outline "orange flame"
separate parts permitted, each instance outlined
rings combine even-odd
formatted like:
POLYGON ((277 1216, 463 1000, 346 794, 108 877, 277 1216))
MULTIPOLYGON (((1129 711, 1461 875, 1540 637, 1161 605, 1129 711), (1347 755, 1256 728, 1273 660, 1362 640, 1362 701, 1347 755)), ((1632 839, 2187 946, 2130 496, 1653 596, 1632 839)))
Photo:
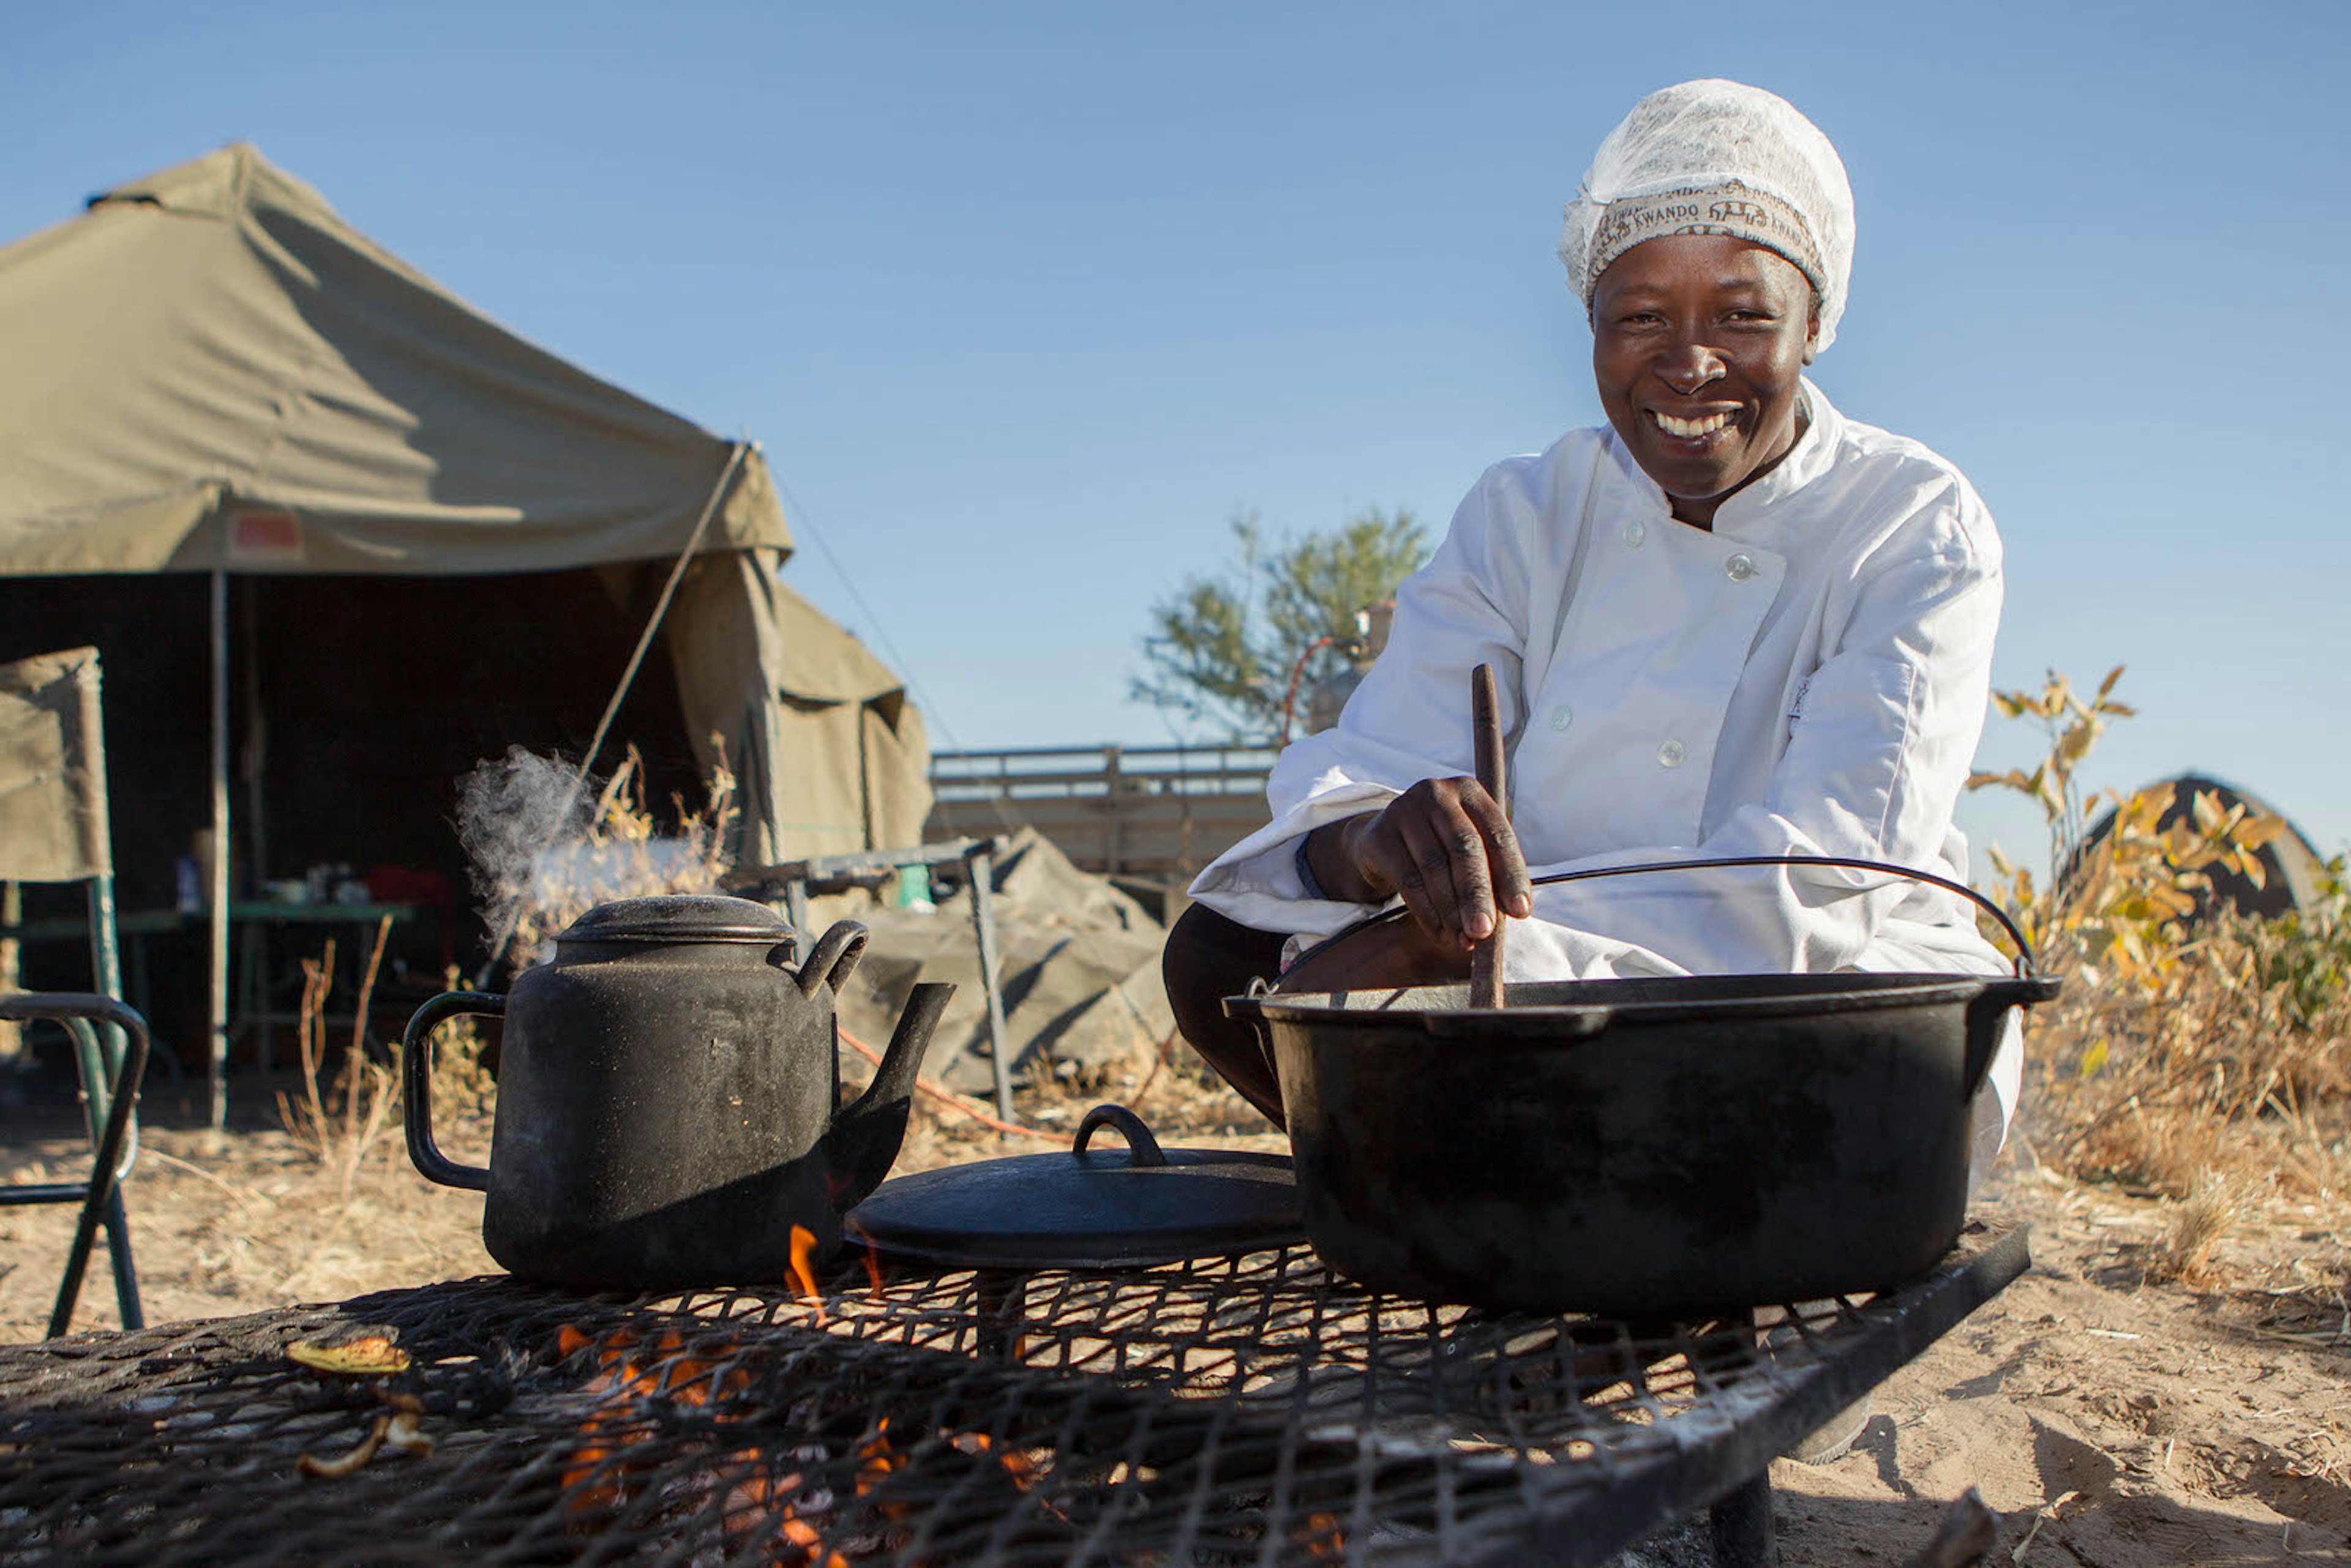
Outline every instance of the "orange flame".
POLYGON ((802 1476, 797 1471, 771 1477, 757 1469, 762 1455, 756 1449, 746 1449, 729 1457, 755 1467, 731 1487, 721 1503, 721 1524, 729 1540, 740 1541, 765 1527, 772 1527, 782 1542, 764 1562, 770 1568, 849 1568, 848 1560, 840 1552, 829 1550, 820 1533, 787 1500, 801 1487, 802 1476))
POLYGON ((1315 1560, 1343 1560, 1345 1554, 1343 1536, 1337 1515, 1325 1511, 1313 1511, 1293 1530, 1293 1539, 1315 1560))
MULTIPOLYGON (((635 1445, 651 1435, 646 1403, 664 1399, 706 1407, 749 1387, 752 1375, 735 1354, 744 1347, 731 1340, 687 1355, 684 1337, 674 1327, 651 1336, 622 1327, 598 1339, 568 1323, 558 1328, 555 1346, 563 1357, 590 1354, 596 1369, 581 1388, 605 1397, 582 1421, 578 1439, 561 1461, 561 1495, 575 1529, 591 1527, 594 1516, 623 1506, 644 1487, 643 1471, 656 1460, 634 1457, 635 1445)), ((776 1473, 769 1452, 748 1447, 713 1460, 704 1479, 718 1500, 719 1524, 733 1547, 748 1547, 767 1568, 851 1568, 848 1560, 823 1535, 834 1506, 821 1491, 802 1496, 807 1477, 799 1469, 776 1473)), ((910 1517, 914 1505, 889 1492, 890 1478, 912 1463, 913 1454, 896 1445, 886 1416, 855 1447, 855 1495, 871 1512, 895 1523, 910 1517)), ((1050 1452, 1001 1445, 987 1432, 938 1430, 935 1436, 962 1455, 991 1458, 1013 1487, 1049 1517, 1068 1523, 1068 1514, 1038 1490, 1050 1463, 1050 1452)), ((1344 1557, 1335 1515, 1314 1514, 1297 1531, 1298 1543, 1315 1558, 1344 1557)), ((814 1235, 795 1226, 791 1235, 791 1272, 800 1298, 815 1305, 814 1235)), ((721 1407, 711 1417, 721 1422, 740 1418, 721 1407)))
POLYGON ((872 1245, 870 1235, 852 1218, 846 1227, 852 1238, 858 1243, 869 1281, 869 1299, 878 1301, 882 1296, 883 1285, 882 1270, 877 1251, 872 1245))
POLYGON ((805 1228, 796 1224, 789 1228, 789 1269, 799 1298, 812 1306, 816 1323, 821 1326, 827 1320, 817 1288, 811 1262, 817 1239, 805 1228))
POLYGON ((636 1357, 641 1337, 636 1331, 622 1327, 596 1341, 568 1323, 558 1328, 557 1349, 565 1357, 592 1349, 599 1370, 582 1386, 584 1392, 606 1396, 604 1403, 581 1421, 581 1441, 568 1457, 560 1479, 568 1511, 576 1514, 612 1508, 622 1500, 629 1466, 626 1449, 632 1439, 630 1405, 653 1399, 672 1399, 697 1406, 709 1404, 714 1396, 739 1393, 749 1385, 750 1371, 739 1364, 718 1375, 719 1362, 684 1355, 684 1338, 674 1328, 664 1330, 636 1357))

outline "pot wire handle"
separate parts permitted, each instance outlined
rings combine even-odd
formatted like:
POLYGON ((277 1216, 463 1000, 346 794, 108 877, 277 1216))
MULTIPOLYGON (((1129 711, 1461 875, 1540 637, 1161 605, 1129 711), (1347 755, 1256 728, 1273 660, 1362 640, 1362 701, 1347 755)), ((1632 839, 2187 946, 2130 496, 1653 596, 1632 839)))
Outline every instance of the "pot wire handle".
POLYGON ((1078 1129, 1071 1148, 1072 1156, 1085 1154, 1093 1132, 1106 1124, 1116 1128, 1128 1144, 1134 1166, 1164 1166, 1169 1162, 1146 1124, 1128 1108, 1115 1103, 1103 1103, 1088 1110, 1078 1129))
POLYGON ((2032 946, 2012 919, 1998 905, 1975 890, 1957 881, 1896 863, 1853 857, 1828 855, 1761 855, 1690 859, 1577 870, 1547 874, 1531 879, 1538 886, 1638 873, 1710 869, 1718 867, 1779 865, 1812 865, 1872 871, 1928 883, 1962 895, 1991 915, 2009 936, 2019 953, 2011 967, 2017 977, 2027 977, 2039 972, 2032 946))
MULTIPOLYGON (((1691 859, 1584 869, 1531 877, 1531 886, 1543 886, 1590 879, 1646 873, 1768 865, 1814 865, 1871 871, 1928 883, 1962 895, 1991 915, 2011 940, 2019 955, 2011 967, 2019 979, 2039 975, 2038 964, 2029 942, 2008 914, 1975 890, 1951 879, 1898 864, 1855 857, 1799 855, 1761 855, 1691 859)), ((1377 912, 1308 950, 1301 961, 1327 946, 1372 927, 1393 924, 1408 917, 1409 911, 1399 905, 1377 912)))

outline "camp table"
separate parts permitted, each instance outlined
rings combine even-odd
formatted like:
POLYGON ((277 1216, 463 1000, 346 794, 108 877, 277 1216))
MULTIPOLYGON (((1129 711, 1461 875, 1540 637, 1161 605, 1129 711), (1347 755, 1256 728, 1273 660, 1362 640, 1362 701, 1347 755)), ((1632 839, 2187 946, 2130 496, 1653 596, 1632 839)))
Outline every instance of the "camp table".
POLYGON ((445 1283, 233 1319, 0 1349, 0 1554, 13 1563, 643 1562, 648 1563, 1596 1563, 1689 1511, 1711 1505, 1718 1560, 1743 1565, 1770 1561, 1770 1459, 1926 1347, 2027 1266, 2022 1229, 1973 1228, 1929 1275, 1889 1294, 1815 1303, 1763 1336, 1745 1313, 1716 1322, 1647 1323, 1442 1307, 1375 1296, 1330 1274, 1303 1246, 1137 1271, 920 1272, 852 1255, 804 1291, 727 1289, 647 1297, 583 1296, 495 1279, 445 1283), (287 1359, 288 1345, 393 1340, 411 1365, 375 1375, 314 1372, 287 1359), (338 1477, 302 1474, 299 1458, 340 1459, 405 1403, 433 1446, 428 1457, 385 1448, 338 1477))
MULTIPOLYGON (((358 989, 373 930, 383 920, 404 925, 430 906, 419 903, 236 900, 229 905, 230 923, 243 934, 237 984, 240 1005, 227 1026, 231 1039, 249 1029, 256 1033, 259 1067, 265 1076, 274 1070, 274 1025, 301 1023, 301 1012, 272 1002, 271 936, 301 930, 304 939, 321 946, 331 938, 342 949, 337 964, 338 1001, 350 999, 358 989)), ((352 1021, 346 1016, 326 1019, 329 1025, 352 1021)))

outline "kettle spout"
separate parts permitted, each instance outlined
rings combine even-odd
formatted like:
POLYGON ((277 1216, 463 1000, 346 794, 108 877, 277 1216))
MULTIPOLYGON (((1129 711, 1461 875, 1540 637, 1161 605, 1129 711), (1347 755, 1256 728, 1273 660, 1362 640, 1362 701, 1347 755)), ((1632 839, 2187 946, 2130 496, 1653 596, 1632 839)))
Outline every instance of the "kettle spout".
POLYGON ((914 986, 872 1083, 859 1098, 838 1113, 827 1134, 827 1166, 835 1210, 844 1213, 872 1193, 883 1182, 898 1155, 910 1113, 910 1099, 932 1033, 956 988, 950 983, 926 982, 914 986))

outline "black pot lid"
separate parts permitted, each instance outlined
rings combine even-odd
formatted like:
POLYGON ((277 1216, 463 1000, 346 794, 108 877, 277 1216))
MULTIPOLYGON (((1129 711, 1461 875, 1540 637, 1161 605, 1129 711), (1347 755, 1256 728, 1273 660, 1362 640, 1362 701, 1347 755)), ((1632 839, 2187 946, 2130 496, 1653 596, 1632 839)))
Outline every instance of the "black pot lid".
POLYGON ((783 915, 764 903, 722 894, 662 894, 624 899, 601 904, 581 915, 559 936, 558 942, 605 942, 626 941, 658 943, 729 942, 773 945, 791 940, 794 929, 783 915))
POLYGON ((1304 1239, 1290 1161, 1287 1155, 1217 1150, 1161 1150, 1142 1121, 1121 1106, 1104 1104, 1087 1113, 1069 1153, 1014 1156, 918 1173, 888 1180, 848 1217, 847 1235, 884 1255, 976 1267, 1026 1268, 1105 1268, 1139 1267, 1281 1246, 1304 1239), (1094 1131, 1106 1124, 1123 1132, 1130 1146, 1124 1150, 1088 1148, 1094 1131))

